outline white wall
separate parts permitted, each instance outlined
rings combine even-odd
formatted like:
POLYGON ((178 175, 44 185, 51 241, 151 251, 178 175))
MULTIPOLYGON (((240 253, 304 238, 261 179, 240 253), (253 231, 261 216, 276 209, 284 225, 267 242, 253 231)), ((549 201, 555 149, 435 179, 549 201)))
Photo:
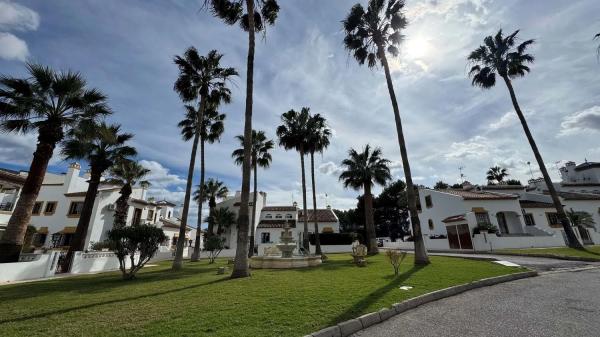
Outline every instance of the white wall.
POLYGON ((533 236, 511 237, 499 237, 494 234, 477 234, 472 238, 473 246, 475 251, 490 251, 502 249, 534 248, 553 247, 558 247, 566 245, 560 233, 557 233, 552 236, 533 236))
POLYGON ((419 219, 421 223, 422 231, 424 235, 446 235, 447 233, 445 225, 442 220, 450 216, 465 214, 467 211, 461 197, 451 194, 429 189, 419 189, 419 197, 422 210, 419 214, 419 219), (432 202, 432 207, 430 208, 426 207, 425 198, 427 196, 431 196, 432 202), (431 231, 428 224, 430 218, 433 221, 434 227, 431 231))
POLYGON ((59 252, 55 251, 46 254, 22 254, 20 259, 28 259, 33 256, 33 260, 25 262, 6 263, 0 264, 0 282, 11 282, 49 277, 54 275, 58 261, 58 256, 59 252))

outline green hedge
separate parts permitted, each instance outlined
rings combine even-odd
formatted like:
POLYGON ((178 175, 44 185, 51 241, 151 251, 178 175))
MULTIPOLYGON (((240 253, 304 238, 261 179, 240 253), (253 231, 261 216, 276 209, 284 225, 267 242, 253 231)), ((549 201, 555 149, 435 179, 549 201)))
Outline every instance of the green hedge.
MULTIPOLYGON (((351 245, 355 238, 355 235, 351 233, 319 233, 320 245, 351 245)), ((310 244, 315 245, 315 234, 310 234, 309 238, 310 244)))

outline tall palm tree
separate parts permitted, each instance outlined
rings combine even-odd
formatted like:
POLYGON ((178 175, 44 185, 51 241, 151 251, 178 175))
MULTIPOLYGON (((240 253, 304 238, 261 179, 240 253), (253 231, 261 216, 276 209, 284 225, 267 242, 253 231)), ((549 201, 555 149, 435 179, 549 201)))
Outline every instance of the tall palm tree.
POLYGON ((308 230, 307 201, 306 200, 306 184, 304 158, 308 149, 307 143, 308 139, 308 125, 310 118, 309 108, 303 107, 300 112, 291 110, 281 115, 282 125, 278 126, 276 133, 279 138, 279 145, 284 147, 285 150, 295 149, 300 155, 302 185, 303 203, 303 223, 304 227, 303 234, 303 247, 308 254, 310 248, 308 230))
POLYGON ((314 156, 315 152, 322 153, 330 144, 331 131, 327 126, 326 119, 319 114, 310 117, 308 124, 308 128, 307 150, 310 154, 311 170, 312 195, 313 203, 313 215, 315 239, 315 254, 320 255, 322 254, 319 236, 319 233, 317 217, 316 188, 314 162, 314 156))
POLYGON ((469 55, 468 59, 473 65, 469 73, 472 78, 472 85, 487 89, 492 88, 496 83, 496 75, 502 78, 508 89, 514 109, 520 121, 538 164, 557 212, 560 221, 565 231, 569 247, 576 248, 583 248, 578 240, 567 217, 554 186, 551 180, 541 155, 517 100, 512 84, 512 80, 526 75, 531 69, 526 65, 534 62, 534 56, 526 53, 526 50, 535 40, 527 40, 516 46, 518 30, 505 37, 500 29, 495 36, 487 36, 484 40, 484 44, 480 46, 469 55))
POLYGON ((56 72, 48 67, 35 64, 27 64, 29 77, 25 79, 4 76, 0 76, 0 132, 28 133, 36 131, 38 135, 36 147, 26 180, 21 191, 20 197, 9 220, 6 230, 0 241, 0 263, 17 262, 23 243, 24 236, 31 217, 31 213, 36 200, 50 160, 58 143, 64 138, 65 132, 83 119, 94 119, 112 113, 106 103, 106 96, 98 90, 88 88, 85 80, 80 73, 72 72, 56 72))
POLYGON ((90 177, 80 217, 63 266, 63 270, 68 271, 74 252, 85 249, 85 241, 98 189, 103 173, 117 163, 137 154, 136 150, 126 144, 134 135, 121 132, 121 125, 114 124, 83 122, 70 131, 62 145, 61 153, 67 159, 78 159, 88 161, 90 168, 90 177))
POLYGON ((486 172, 487 176, 486 179, 488 180, 488 184, 492 184, 495 181, 499 184, 503 182, 505 177, 509 176, 509 175, 506 168, 502 168, 498 166, 493 166, 495 167, 490 167, 490 169, 486 172))
MULTIPOLYGON (((195 110, 192 105, 186 105, 187 114, 185 119, 180 122, 179 126, 182 130, 182 132, 187 134, 188 139, 193 138, 195 132, 200 132, 200 173, 199 192, 201 195, 204 186, 205 174, 205 144, 208 143, 212 144, 220 140, 220 137, 224 131, 224 124, 225 114, 218 113, 216 104, 213 102, 208 102, 203 115, 202 126, 198 129, 199 119, 199 111, 195 110)), ((191 261, 198 261, 200 254, 200 242, 201 232, 197 229, 196 234, 194 250, 191 261)), ((197 228, 201 228, 202 220, 202 201, 198 205, 197 228)))
POLYGON ((231 278, 245 277, 250 276, 247 254, 248 249, 249 213, 250 174, 251 166, 251 145, 253 93, 253 85, 255 42, 255 31, 265 31, 267 25, 273 25, 277 17, 279 7, 276 0, 205 0, 204 4, 206 8, 210 8, 213 15, 221 19, 228 25, 240 24, 241 28, 248 33, 248 44, 247 67, 244 135, 246 141, 244 145, 244 158, 242 168, 242 182, 240 206, 238 217, 238 231, 236 256, 231 278))
POLYGON ((413 232, 415 252, 414 264, 423 265, 430 263, 424 244, 417 208, 417 199, 413 183, 399 109, 395 94, 387 59, 386 52, 395 57, 399 55, 399 46, 403 38, 401 31, 408 25, 403 12, 404 0, 369 0, 366 10, 359 4, 354 5, 343 23, 346 34, 344 41, 346 49, 353 54, 358 63, 362 66, 366 61, 369 68, 376 67, 378 61, 384 69, 387 85, 393 109, 402 162, 407 188, 407 200, 413 232))
POLYGON ((342 165, 346 169, 339 175, 339 180, 343 182, 345 188, 351 187, 356 190, 364 189, 364 194, 365 218, 368 250, 369 254, 377 254, 378 252, 374 222, 372 187, 376 184, 383 186, 392 178, 388 166, 390 161, 383 158, 381 149, 377 147, 373 149, 367 144, 361 153, 351 148, 348 153, 349 158, 343 160, 342 165))
MULTIPOLYGON (((174 85, 174 89, 184 102, 199 101, 195 126, 200 129, 203 124, 204 114, 209 105, 216 107, 222 102, 229 103, 231 99, 231 93, 226 83, 234 76, 238 75, 234 68, 223 68, 220 64, 222 56, 216 50, 212 50, 205 56, 200 56, 194 47, 189 47, 182 56, 176 56, 174 60, 179 69, 179 76, 174 85)), ((192 190, 192 182, 198 144, 201 134, 200 130, 190 133, 186 128, 187 124, 181 122, 180 126, 183 138, 186 141, 193 139, 191 154, 182 213, 179 237, 185 237, 189 207, 192 190)), ((182 269, 184 240, 178 240, 175 257, 171 268, 175 270, 182 269)), ((186 120, 191 116, 187 115, 186 120)), ((189 108, 186 113, 190 113, 189 108)))
POLYGON ((149 182, 142 179, 150 173, 150 170, 145 168, 133 160, 126 160, 119 160, 110 170, 111 182, 120 184, 122 186, 120 190, 120 196, 116 202, 116 208, 114 216, 114 221, 113 228, 121 228, 126 226, 127 215, 128 211, 128 201, 132 191, 132 187, 138 184, 145 186, 149 186, 149 182))
MULTIPOLYGON (((223 199, 227 197, 229 191, 222 181, 215 179, 211 178, 206 181, 202 190, 202 198, 199 186, 197 190, 194 193, 194 201, 198 203, 203 202, 201 203, 208 202, 209 210, 209 214, 208 219, 210 219, 215 209, 217 199, 223 199)), ((208 225, 207 233, 207 237, 214 234, 213 227, 214 223, 207 221, 208 225)))
MULTIPOLYGON (((250 240, 248 256, 250 257, 254 254, 255 238, 255 219, 257 210, 256 208, 258 196, 257 179, 257 171, 258 167, 265 168, 265 169, 269 167, 272 160, 272 157, 269 151, 273 149, 275 143, 271 140, 268 140, 264 131, 260 131, 252 130, 252 140, 251 163, 251 167, 254 173, 253 182, 254 187, 252 213, 250 231, 250 240)), ((242 147, 233 151, 232 156, 236 165, 242 165, 244 156, 244 136, 242 135, 235 136, 239 141, 242 147)))
POLYGON ((236 223, 236 216, 234 212, 230 211, 228 207, 222 208, 216 208, 211 216, 211 220, 207 221, 214 223, 217 227, 217 235, 222 235, 223 231, 227 229, 236 223))

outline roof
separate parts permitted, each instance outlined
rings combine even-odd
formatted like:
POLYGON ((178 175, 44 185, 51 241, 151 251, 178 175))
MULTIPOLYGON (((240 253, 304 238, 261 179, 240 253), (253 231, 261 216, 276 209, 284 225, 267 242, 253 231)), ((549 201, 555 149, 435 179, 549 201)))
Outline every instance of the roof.
POLYGON ((85 196, 87 192, 86 191, 82 191, 80 192, 75 192, 65 193, 64 195, 67 197, 85 197, 85 196))
POLYGON ((176 204, 173 203, 165 200, 161 200, 156 202, 157 205, 164 205, 174 207, 176 207, 176 204))
POLYGON ((460 214, 458 215, 450 216, 442 220, 442 222, 446 223, 453 222, 462 221, 466 221, 465 214, 460 214))
POLYGON ((506 200, 517 199, 519 196, 500 193, 479 191, 472 190, 466 191, 468 190, 450 189, 446 189, 444 190, 436 190, 440 192, 451 194, 459 196, 464 200, 506 200))
POLYGON ((266 206, 262 208, 262 211, 297 211, 298 208, 295 206, 266 206))
POLYGON ((296 221, 294 220, 276 219, 264 219, 260 221, 257 227, 258 228, 284 228, 285 224, 287 223, 291 228, 295 228, 296 226, 296 221))
POLYGON ((525 186, 521 185, 489 185, 485 186, 481 186, 481 189, 484 190, 521 190, 525 189, 525 186))
POLYGON ((552 203, 543 202, 528 200, 519 200, 520 206, 523 208, 554 208, 554 204, 552 203))
POLYGON ((4 169, 0 169, 0 179, 3 180, 9 181, 9 182, 21 185, 25 183, 26 177, 19 174, 18 172, 10 170, 4 169))
MULTIPOLYGON (((338 220, 334 213, 331 209, 317 209, 317 217, 316 221, 319 222, 337 222, 338 220)), ((307 212, 308 216, 307 221, 311 222, 315 221, 314 216, 314 211, 312 210, 307 210, 307 212)), ((303 213, 302 209, 298 214, 298 221, 304 221, 303 213)))
MULTIPOLYGON (((563 198, 565 200, 600 200, 600 194, 587 193, 565 192, 558 192, 559 196, 563 198)), ((545 194, 549 194, 546 190, 545 194)))
POLYGON ((589 169, 594 168, 600 168, 600 162, 585 162, 583 163, 578 165, 574 168, 575 170, 576 171, 580 171, 589 169))
MULTIPOLYGON (((163 225, 162 227, 173 228, 179 229, 181 225, 180 221, 178 220, 174 220, 163 218, 159 220, 161 221, 163 225)), ((188 226, 187 227, 186 231, 190 231, 192 228, 188 226)))
POLYGON ((149 205, 156 206, 156 204, 155 202, 151 202, 146 200, 133 198, 130 198, 130 201, 133 202, 144 205, 149 205))

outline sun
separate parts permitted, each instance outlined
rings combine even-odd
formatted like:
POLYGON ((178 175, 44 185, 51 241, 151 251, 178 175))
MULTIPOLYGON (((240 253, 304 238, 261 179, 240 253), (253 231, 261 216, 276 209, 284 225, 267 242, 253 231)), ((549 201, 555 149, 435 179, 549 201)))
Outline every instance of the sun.
POLYGON ((406 57, 413 60, 426 58, 430 54, 432 50, 432 46, 428 39, 424 37, 420 36, 416 36, 414 37, 407 37, 404 44, 403 48, 401 48, 403 52, 406 57))

